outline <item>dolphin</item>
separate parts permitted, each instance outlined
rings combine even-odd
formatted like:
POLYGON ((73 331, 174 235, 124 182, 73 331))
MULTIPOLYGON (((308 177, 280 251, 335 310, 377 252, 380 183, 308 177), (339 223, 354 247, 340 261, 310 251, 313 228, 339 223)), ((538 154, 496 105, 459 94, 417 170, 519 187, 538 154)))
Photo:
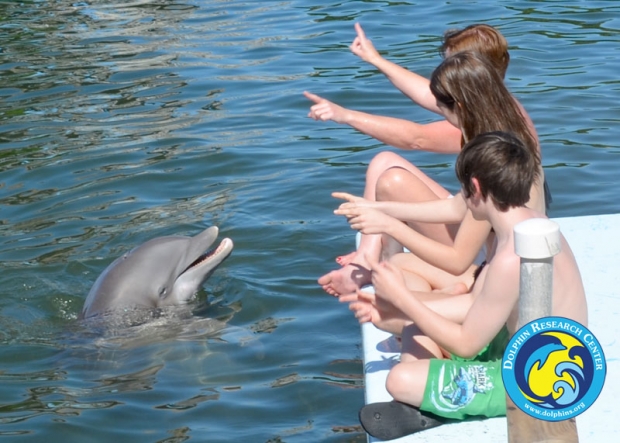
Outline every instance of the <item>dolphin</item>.
POLYGON ((233 248, 233 242, 228 238, 223 239, 217 248, 207 251, 218 237, 218 227, 212 226, 193 237, 181 236, 167 236, 154 238, 118 258, 104 270, 94 283, 87 297, 78 319, 84 319, 121 310, 140 308, 153 308, 184 304, 193 299, 200 286, 231 253, 233 248))

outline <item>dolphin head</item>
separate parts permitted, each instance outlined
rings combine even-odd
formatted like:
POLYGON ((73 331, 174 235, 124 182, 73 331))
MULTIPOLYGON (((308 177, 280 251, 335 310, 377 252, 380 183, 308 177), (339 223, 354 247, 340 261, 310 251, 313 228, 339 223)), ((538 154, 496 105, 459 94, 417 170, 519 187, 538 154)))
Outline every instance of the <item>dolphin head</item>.
POLYGON ((193 237, 179 236, 168 236, 155 238, 139 246, 115 260, 98 278, 87 296, 80 318, 86 318, 118 309, 140 307, 153 308, 164 306, 184 304, 193 298, 201 285, 230 254, 233 248, 233 242, 227 238, 223 239, 217 248, 209 250, 218 235, 218 227, 211 227, 193 237))

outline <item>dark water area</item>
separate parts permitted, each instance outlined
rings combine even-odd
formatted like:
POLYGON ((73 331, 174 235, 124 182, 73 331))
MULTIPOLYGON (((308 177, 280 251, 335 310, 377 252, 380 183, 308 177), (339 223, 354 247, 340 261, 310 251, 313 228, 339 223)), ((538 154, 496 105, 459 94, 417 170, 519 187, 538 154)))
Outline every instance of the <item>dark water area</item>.
MULTIPOLYGON (((331 2, 304 1, 0 1, 0 441, 260 442, 363 442, 366 438, 356 419, 364 400, 360 329, 349 311, 321 290, 315 279, 335 266, 334 257, 353 249, 353 233, 344 220, 333 216, 332 190, 362 193, 365 168, 374 154, 390 148, 346 126, 309 120, 306 89, 350 108, 428 123, 437 118, 409 102, 382 75, 349 52, 357 20, 385 57, 426 76, 441 61, 437 50, 443 31, 481 21, 498 27, 510 42, 511 62, 506 82, 534 119, 543 147, 543 164, 554 198, 550 216, 562 217, 619 212, 619 116, 620 6, 611 1, 331 2), (116 257, 153 237, 176 234, 193 235, 212 224, 236 243, 233 254, 204 285, 189 316, 172 314, 134 330, 99 335, 76 320, 93 281, 116 257)), ((454 156, 415 152, 404 154, 448 189, 455 190, 454 156)))

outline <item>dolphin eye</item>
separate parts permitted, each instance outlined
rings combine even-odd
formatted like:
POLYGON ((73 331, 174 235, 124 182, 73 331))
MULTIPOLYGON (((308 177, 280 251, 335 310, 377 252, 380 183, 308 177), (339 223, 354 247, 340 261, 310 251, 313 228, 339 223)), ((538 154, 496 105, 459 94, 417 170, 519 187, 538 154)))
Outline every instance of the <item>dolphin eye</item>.
POLYGON ((167 288, 164 286, 162 286, 159 291, 159 298, 164 298, 166 296, 167 292, 167 288))

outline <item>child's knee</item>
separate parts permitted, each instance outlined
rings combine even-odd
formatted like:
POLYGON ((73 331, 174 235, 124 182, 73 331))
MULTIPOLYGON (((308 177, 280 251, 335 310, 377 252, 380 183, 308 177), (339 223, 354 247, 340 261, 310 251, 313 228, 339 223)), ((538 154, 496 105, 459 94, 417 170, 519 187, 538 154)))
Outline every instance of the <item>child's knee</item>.
POLYGON ((403 184, 415 179, 412 173, 401 167, 391 167, 383 172, 379 177, 377 183, 376 194, 378 200, 400 200, 399 195, 402 195, 403 191, 403 184))
POLYGON ((390 151, 382 151, 375 155, 371 160, 368 167, 368 172, 373 172, 379 174, 388 169, 402 162, 404 159, 397 154, 390 151))
POLYGON ((409 375, 404 369, 402 364, 398 364, 390 370, 386 379, 386 389, 390 395, 396 399, 402 398, 403 387, 408 387, 409 375))
POLYGON ((386 390, 395 400, 416 406, 420 406, 423 398, 426 385, 427 374, 420 370, 423 365, 411 364, 399 364, 391 369, 386 380, 386 390))

